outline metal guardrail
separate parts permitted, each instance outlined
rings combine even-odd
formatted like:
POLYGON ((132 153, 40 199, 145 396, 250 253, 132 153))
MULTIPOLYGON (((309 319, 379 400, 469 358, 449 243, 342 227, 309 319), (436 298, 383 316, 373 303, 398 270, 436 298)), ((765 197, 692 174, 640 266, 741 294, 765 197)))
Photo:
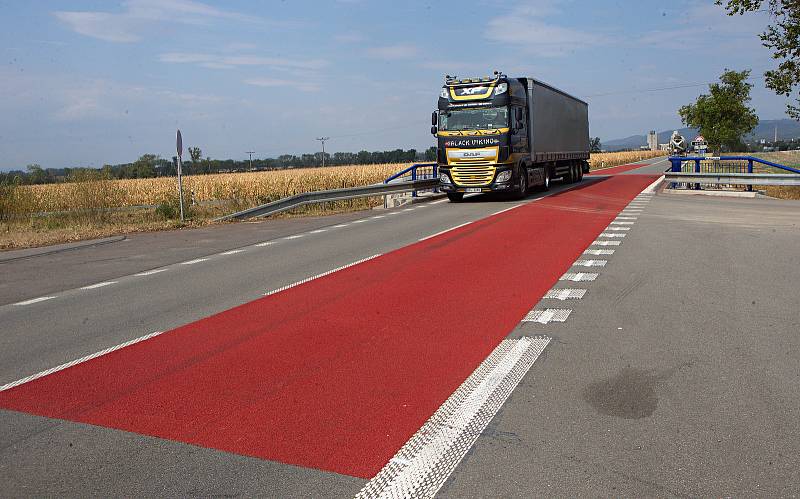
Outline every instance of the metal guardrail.
MULTIPOLYGON (((429 163, 420 163, 414 164, 388 177, 384 182, 387 184, 398 179, 409 179, 413 181, 424 179, 438 178, 438 164, 434 162, 429 163)), ((417 197, 417 191, 412 191, 412 197, 417 197)), ((436 188, 433 192, 437 192, 436 188)))
POLYGON ((439 184, 438 178, 424 179, 392 183, 374 184, 366 186, 307 192, 284 198, 259 206, 220 217, 213 221, 240 220, 271 215, 309 204, 350 199, 421 190, 437 188, 439 184))
POLYGON ((751 186, 756 185, 770 185, 793 186, 800 185, 800 175, 796 174, 776 174, 754 173, 719 173, 707 172, 703 173, 685 172, 665 172, 665 180, 670 182, 691 183, 745 185, 751 186))
MULTIPOLYGON (((797 185, 792 183, 782 183, 793 181, 795 176, 790 175, 781 180, 782 175, 768 174, 763 170, 776 169, 800 175, 800 170, 756 157, 749 156, 673 156, 668 159, 671 163, 670 172, 687 174, 680 177, 681 183, 685 183, 687 188, 696 190, 703 189, 704 185, 710 188, 719 189, 732 188, 736 186, 745 185, 747 191, 752 191, 754 185, 797 185), (746 182, 742 179, 759 175, 766 175, 763 182, 746 182), (686 175, 698 175, 696 180, 691 179, 686 175), (720 181, 723 178, 730 178, 731 182, 720 181), (761 171, 754 171, 756 164, 761 171), (713 179, 708 181, 703 179, 713 179)), ((679 187, 673 179, 670 188, 679 187)))

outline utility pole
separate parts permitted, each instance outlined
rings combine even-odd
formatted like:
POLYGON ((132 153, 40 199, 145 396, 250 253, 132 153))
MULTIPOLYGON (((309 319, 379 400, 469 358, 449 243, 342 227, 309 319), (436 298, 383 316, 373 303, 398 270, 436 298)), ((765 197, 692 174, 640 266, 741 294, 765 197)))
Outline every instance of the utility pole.
POLYGON ((252 169, 252 154, 256 152, 254 151, 246 151, 247 154, 249 154, 249 165, 251 171, 252 169))
POLYGON ((330 137, 318 137, 320 138, 316 138, 316 140, 320 141, 322 145, 322 167, 325 167, 325 141, 330 139, 330 137))

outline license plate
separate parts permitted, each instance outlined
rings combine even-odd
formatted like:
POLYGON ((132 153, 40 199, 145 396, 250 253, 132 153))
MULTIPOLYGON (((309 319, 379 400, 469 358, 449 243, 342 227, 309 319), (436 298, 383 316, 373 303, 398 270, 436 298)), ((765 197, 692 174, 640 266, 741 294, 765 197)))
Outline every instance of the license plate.
POLYGON ((480 188, 467 188, 466 187, 465 192, 470 193, 478 193, 482 192, 482 189, 480 188))

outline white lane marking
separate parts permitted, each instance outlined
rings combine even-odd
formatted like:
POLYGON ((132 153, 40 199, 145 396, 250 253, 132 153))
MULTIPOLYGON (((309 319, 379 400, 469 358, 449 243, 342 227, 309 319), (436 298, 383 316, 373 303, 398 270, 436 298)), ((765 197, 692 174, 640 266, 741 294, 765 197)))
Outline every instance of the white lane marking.
POLYGON ((23 306, 37 303, 56 298, 54 297, 56 296, 42 296, 44 297, 40 297, 27 300, 15 303, 13 304, 16 306, 23 306))
POLYGON ((632 221, 619 221, 615 219, 615 220, 611 222, 611 225, 634 225, 634 222, 632 221))
POLYGON ((644 189, 643 193, 654 193, 660 184, 662 182, 665 180, 665 176, 663 175, 660 177, 644 189))
POLYGON ((591 244, 593 245, 606 246, 619 246, 621 243, 621 241, 607 240, 596 240, 591 244))
POLYGON ((371 217, 371 219, 381 219, 385 217, 385 215, 378 215, 371 217))
POLYGON ((357 224, 364 223, 368 221, 367 219, 360 219, 352 222, 352 224, 357 224))
POLYGON ((305 234, 294 234, 296 235, 287 236, 282 239, 288 240, 291 240, 300 238, 304 237, 305 234))
POLYGON ((593 281, 600 275, 597 273, 586 273, 580 272, 578 273, 566 273, 558 280, 563 281, 569 281, 576 282, 589 281, 593 281))
POLYGON ((340 224, 332 226, 335 228, 343 228, 348 226, 350 224, 348 223, 344 223, 346 224, 340 224))
POLYGON ((534 310, 528 313, 522 320, 522 322, 534 322, 543 324, 547 324, 551 322, 565 322, 572 311, 571 309, 553 309, 549 308, 544 310, 534 310))
POLYGON ((258 247, 264 247, 275 244, 274 243, 274 241, 268 241, 260 243, 259 243, 254 246, 258 247))
POLYGON ((372 480, 367 483, 355 497, 359 499, 376 498, 433 497, 445 482, 549 343, 551 338, 542 336, 503 340, 498 346, 395 455, 372 480))
POLYGON ((418 241, 423 241, 451 231, 465 226, 470 224, 474 222, 475 221, 469 221, 471 222, 466 222, 458 225, 438 232, 424 237, 419 239, 418 241))
POLYGON ((619 238, 623 238, 628 234, 620 233, 610 233, 604 232, 599 235, 599 237, 619 238))
POLYGON ((584 254, 593 255, 610 255, 614 254, 615 250, 611 249, 588 249, 583 252, 584 254))
POLYGON ((181 263, 181 265, 192 265, 198 263, 203 262, 208 260, 208 258, 200 258, 196 259, 187 261, 181 263))
POLYGON ((220 255, 224 255, 224 256, 236 254, 244 252, 246 250, 241 249, 237 249, 235 250, 231 250, 220 253, 220 255))
POLYGON ((0 392, 7 390, 62 370, 96 358, 128 346, 141 342, 159 335, 164 331, 157 331, 138 338, 119 344, 80 358, 14 381, 0 386, 0 392))
POLYGON ((619 216, 614 220, 638 220, 638 217, 634 216, 619 216))
POLYGON ((607 227, 607 228, 603 230, 614 231, 630 231, 631 228, 629 227, 607 227))
POLYGON ((605 267, 607 263, 607 260, 577 260, 572 266, 593 267, 605 267))
POLYGON ((376 254, 371 256, 327 271, 281 287, 271 291, 264 293, 264 296, 269 296, 277 293, 297 286, 311 281, 331 274, 336 272, 359 264, 379 257, 382 254, 376 254))
POLYGON ((309 232, 309 234, 317 234, 322 233, 327 231, 329 229, 317 229, 309 232))
POLYGON ((430 202, 429 204, 439 204, 444 203, 449 201, 450 200, 446 198, 439 200, 430 202))
POLYGON ((391 212, 387 214, 388 216, 397 215, 403 213, 400 211, 394 211, 392 212, 391 212))
POLYGON ((644 210, 636 208, 630 209, 627 208, 622 210, 621 214, 625 215, 630 214, 638 214, 642 212, 644 210))
MULTIPOLYGON (((521 203, 523 204, 518 204, 498 211, 491 214, 490 216, 492 216, 500 214, 514 209, 524 205, 525 203, 521 203)), ((536 200, 532 200, 531 202, 532 202, 536 200)))
POLYGON ((142 277, 143 276, 147 276, 167 271, 169 269, 165 268, 161 268, 159 269, 155 269, 147 271, 134 274, 134 276, 138 276, 142 277))
POLYGON ((119 281, 106 281, 104 282, 97 283, 90 285, 80 287, 81 290, 90 290, 99 288, 107 286, 114 284, 115 284, 119 281))
POLYGON ((569 299, 582 299, 588 290, 584 289, 574 289, 566 288, 564 289, 552 289, 543 297, 546 299, 557 299, 563 301, 569 299))
POLYGON ((402 210, 404 212, 409 212, 414 210, 416 208, 407 208, 402 210))

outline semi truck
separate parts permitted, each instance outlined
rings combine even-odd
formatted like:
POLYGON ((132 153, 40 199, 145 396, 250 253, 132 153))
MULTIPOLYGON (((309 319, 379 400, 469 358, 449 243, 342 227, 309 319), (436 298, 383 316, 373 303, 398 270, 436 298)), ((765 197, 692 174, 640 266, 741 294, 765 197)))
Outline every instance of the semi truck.
POLYGON ((437 139, 437 163, 441 188, 452 202, 461 202, 465 193, 506 192, 523 198, 534 188, 549 190, 552 181, 559 179, 569 182, 579 182, 589 169, 588 104, 552 86, 530 77, 509 77, 496 70, 492 77, 462 78, 446 76, 438 101, 438 110, 433 112, 431 132, 437 139))

